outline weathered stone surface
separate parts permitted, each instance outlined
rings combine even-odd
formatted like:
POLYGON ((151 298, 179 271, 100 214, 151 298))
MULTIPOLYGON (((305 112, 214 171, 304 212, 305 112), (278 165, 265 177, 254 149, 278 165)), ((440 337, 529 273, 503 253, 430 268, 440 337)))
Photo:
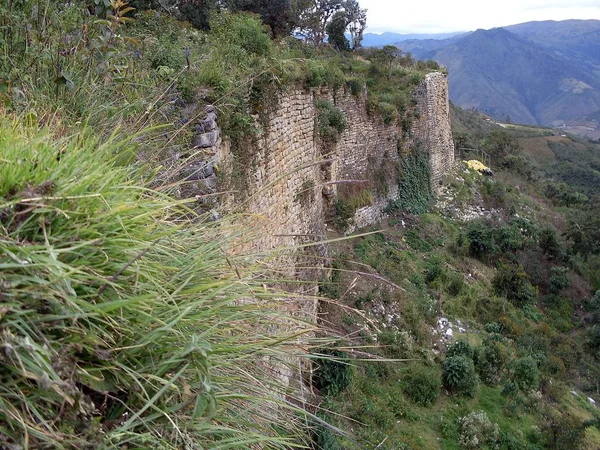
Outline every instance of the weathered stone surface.
POLYGON ((203 179, 214 176, 214 164, 212 161, 208 162, 203 161, 196 163, 190 164, 182 168, 180 173, 182 178, 189 181, 192 180, 198 180, 203 179))
POLYGON ((434 192, 438 192, 443 175, 448 172, 454 163, 454 145, 451 130, 447 75, 439 72, 427 74, 424 81, 416 91, 417 108, 419 112, 419 120, 413 125, 412 133, 424 146, 429 155, 431 171, 431 181, 434 192))
POLYGON ((208 113, 205 119, 200 122, 201 129, 205 132, 209 132, 214 130, 217 129, 217 117, 216 113, 213 111, 208 113))
POLYGON ((216 128, 212 131, 197 135, 194 139, 193 143, 194 147, 203 148, 207 148, 216 146, 218 142, 220 133, 218 128, 216 128))
MULTIPOLYGON (((379 116, 368 115, 365 95, 356 96, 342 90, 335 92, 327 89, 311 90, 294 90, 281 96, 276 109, 270 112, 264 133, 258 140, 250 165, 249 194, 258 193, 248 203, 247 211, 259 214, 268 224, 269 235, 263 235, 256 244, 262 249, 293 246, 306 240, 294 236, 314 234, 316 239, 323 235, 325 218, 331 206, 330 198, 337 196, 339 187, 347 180, 366 181, 366 186, 370 186, 374 197, 373 205, 358 209, 355 215, 355 227, 361 227, 378 223, 385 217, 384 211, 390 201, 398 197, 397 163, 401 154, 418 142, 420 150, 428 152, 430 161, 432 186, 436 192, 442 176, 453 165, 454 149, 450 126, 447 75, 437 72, 427 75, 415 94, 418 116, 414 121, 408 139, 397 124, 385 125, 379 116), (315 100, 324 98, 331 101, 343 111, 348 125, 335 146, 324 157, 318 144, 318 131, 315 126, 316 118, 315 100), (332 161, 322 164, 316 163, 325 159, 332 161), (380 189, 373 188, 376 179, 380 189)), ((226 145, 220 146, 218 159, 225 166, 234 160, 226 145)))

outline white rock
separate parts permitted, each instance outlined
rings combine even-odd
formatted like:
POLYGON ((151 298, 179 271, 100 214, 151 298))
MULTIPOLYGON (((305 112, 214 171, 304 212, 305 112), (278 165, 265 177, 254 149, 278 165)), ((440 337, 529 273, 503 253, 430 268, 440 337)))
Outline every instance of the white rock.
POLYGON ((445 337, 451 339, 453 336, 453 330, 452 328, 448 328, 450 329, 446 330, 445 337))
POLYGON ((588 400, 591 404, 595 405, 596 403, 596 402, 593 398, 589 397, 588 396, 588 400))
POLYGON ((460 334, 461 333, 465 333, 466 331, 466 329, 461 327, 460 326, 458 330, 460 334))
POLYGON ((573 396, 578 397, 578 395, 576 391, 570 391, 573 396))

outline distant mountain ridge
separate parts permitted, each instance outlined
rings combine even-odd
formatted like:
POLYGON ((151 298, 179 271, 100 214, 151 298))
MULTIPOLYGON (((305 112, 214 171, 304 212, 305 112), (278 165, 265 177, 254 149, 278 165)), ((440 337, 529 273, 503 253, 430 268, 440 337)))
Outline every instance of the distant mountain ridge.
POLYGON ((440 40, 463 34, 463 32, 428 34, 402 34, 390 32, 385 32, 380 34, 374 33, 364 33, 362 44, 365 47, 381 47, 385 45, 393 45, 399 42, 410 40, 421 40, 425 39, 440 40))
POLYGON ((406 40, 395 44, 420 59, 433 59, 448 67, 450 75, 450 95, 453 102, 464 108, 476 108, 500 120, 510 120, 528 124, 557 126, 600 110, 600 20, 571 20, 559 22, 547 21, 526 23, 488 30, 479 30, 440 40, 406 40))

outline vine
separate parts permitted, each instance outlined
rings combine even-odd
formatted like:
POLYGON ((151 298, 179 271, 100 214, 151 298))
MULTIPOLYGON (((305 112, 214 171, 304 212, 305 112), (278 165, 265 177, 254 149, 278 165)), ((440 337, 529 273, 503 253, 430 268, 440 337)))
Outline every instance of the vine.
POLYGON ((388 211, 403 211, 415 214, 420 214, 426 212, 429 208, 433 197, 433 193, 431 187, 431 170, 429 164, 429 156, 427 152, 420 151, 418 145, 414 151, 409 154, 404 156, 400 162, 399 195, 397 199, 391 202, 388 207, 388 211))

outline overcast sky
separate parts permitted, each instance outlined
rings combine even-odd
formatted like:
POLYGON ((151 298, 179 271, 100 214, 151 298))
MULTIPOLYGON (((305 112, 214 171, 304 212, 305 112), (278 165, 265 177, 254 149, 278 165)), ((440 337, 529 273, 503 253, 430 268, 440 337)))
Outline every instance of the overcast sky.
POLYGON ((531 21, 577 19, 600 19, 600 0, 437 0, 358 0, 362 7, 368 9, 368 32, 392 31, 402 33, 436 33, 458 31, 469 31, 481 28, 486 29, 531 21))

